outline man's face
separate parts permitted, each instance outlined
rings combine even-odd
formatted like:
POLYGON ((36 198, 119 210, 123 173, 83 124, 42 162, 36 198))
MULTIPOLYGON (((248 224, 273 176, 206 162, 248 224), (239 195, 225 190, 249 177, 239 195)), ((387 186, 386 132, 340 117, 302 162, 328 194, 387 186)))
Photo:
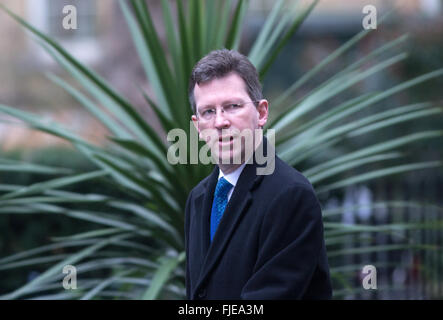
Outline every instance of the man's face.
POLYGON ((254 130, 264 126, 267 122, 268 110, 268 102, 264 99, 259 101, 258 107, 252 102, 247 92, 245 83, 241 77, 235 73, 230 73, 224 77, 215 79, 201 84, 196 84, 194 88, 194 96, 196 104, 197 115, 192 115, 192 120, 198 131, 200 138, 206 142, 211 149, 213 154, 218 155, 218 159, 219 163, 228 163, 233 164, 241 156, 242 162, 246 161, 245 156, 245 147, 248 154, 252 145, 245 143, 245 138, 241 139, 241 135, 250 134, 254 137, 254 130), (222 106, 227 106, 230 104, 236 104, 235 110, 226 107, 224 112, 222 106), (211 114, 208 120, 208 114, 211 114), (206 117, 202 116, 206 113, 206 117))

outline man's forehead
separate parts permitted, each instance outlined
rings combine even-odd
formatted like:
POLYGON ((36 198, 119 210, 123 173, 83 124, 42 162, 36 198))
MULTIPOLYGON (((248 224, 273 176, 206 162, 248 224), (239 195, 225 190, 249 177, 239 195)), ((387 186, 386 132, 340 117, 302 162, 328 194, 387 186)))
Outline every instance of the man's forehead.
POLYGON ((225 80, 241 82, 244 83, 244 81, 242 77, 236 72, 232 71, 234 72, 230 72, 222 76, 216 76, 211 78, 207 80, 202 81, 198 81, 197 84, 200 86, 205 85, 212 82, 225 81, 225 80))
POLYGON ((217 78, 201 83, 196 83, 194 89, 194 95, 196 99, 209 98, 217 98, 219 99, 224 97, 229 98, 233 96, 232 98, 241 98, 249 95, 246 89, 246 85, 243 79, 235 73, 232 73, 225 76, 217 78))

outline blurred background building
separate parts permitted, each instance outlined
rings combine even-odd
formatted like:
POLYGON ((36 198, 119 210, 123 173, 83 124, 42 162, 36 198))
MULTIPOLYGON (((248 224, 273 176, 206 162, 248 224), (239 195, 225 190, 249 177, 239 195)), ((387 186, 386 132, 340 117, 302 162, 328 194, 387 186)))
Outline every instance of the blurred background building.
MULTIPOLYGON (((58 39, 63 46, 78 59, 93 68, 143 111, 147 120, 157 127, 152 113, 144 103, 137 86, 149 88, 143 73, 117 1, 61 0, 0 0, 3 4, 42 31, 58 39), (78 30, 66 30, 62 27, 63 7, 69 4, 75 5, 78 11, 78 30)), ((45 77, 45 72, 53 72, 61 76, 65 75, 54 61, 24 31, 16 22, 0 11, 0 37, 3 41, 0 56, 0 95, 1 103, 40 113, 46 117, 69 124, 71 128, 92 140, 101 140, 106 132, 86 114, 70 96, 45 77)), ((362 9, 369 1, 322 0, 294 38, 292 45, 287 47, 280 60, 285 63, 277 62, 265 84, 265 92, 269 94, 277 93, 306 70, 316 64, 345 41, 362 29, 362 9)), ((377 30, 377 40, 412 31, 414 41, 427 41, 421 37, 426 36, 428 42, 418 46, 428 67, 432 69, 432 61, 425 58, 428 49, 441 39, 442 21, 442 2, 438 0, 394 0, 388 1, 374 0, 369 3, 377 8, 379 17, 390 9, 395 9, 395 18, 377 30)), ((1 150, 6 151, 21 146, 31 148, 59 142, 52 138, 1 122, 0 127, 1 150)), ((246 52, 264 18, 276 2, 268 0, 251 0, 247 30, 241 48, 246 52)), ((159 1, 148 1, 161 36, 164 32, 161 23, 161 14, 154 14, 161 9, 159 1)), ((376 44, 373 39, 367 39, 355 50, 354 57, 367 52, 376 44)))

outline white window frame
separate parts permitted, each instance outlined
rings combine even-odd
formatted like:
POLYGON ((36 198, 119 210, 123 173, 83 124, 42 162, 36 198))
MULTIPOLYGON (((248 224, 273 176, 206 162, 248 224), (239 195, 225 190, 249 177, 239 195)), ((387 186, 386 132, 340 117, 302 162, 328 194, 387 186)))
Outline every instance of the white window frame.
MULTIPOLYGON (((92 36, 83 36, 81 37, 75 37, 64 40, 57 40, 59 44, 77 59, 83 63, 91 65, 95 64, 99 61, 101 56, 100 51, 100 46, 97 38, 92 36)), ((50 33, 49 32, 48 16, 50 1, 58 1, 56 0, 27 0, 26 3, 27 12, 26 13, 28 22, 39 30, 46 34, 50 33)), ((39 62, 45 65, 53 65, 56 63, 54 60, 38 43, 31 39, 29 45, 29 49, 39 62)), ((62 24, 62 18, 59 23, 62 24)), ((61 13, 61 17, 63 17, 63 13, 61 13)), ((77 27, 81 28, 81 24, 77 27)), ((77 30, 72 30, 70 31, 74 32, 77 30)))

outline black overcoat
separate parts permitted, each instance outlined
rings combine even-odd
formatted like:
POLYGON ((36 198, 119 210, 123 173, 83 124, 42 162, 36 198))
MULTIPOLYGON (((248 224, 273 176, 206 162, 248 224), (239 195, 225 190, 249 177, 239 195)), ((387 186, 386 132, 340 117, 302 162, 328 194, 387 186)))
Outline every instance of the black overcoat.
POLYGON ((219 173, 218 166, 192 190, 187 200, 185 218, 186 276, 187 299, 330 299, 332 294, 328 263, 324 241, 321 209, 313 188, 309 181, 299 172, 285 163, 276 156, 274 173, 267 175, 257 175, 258 163, 254 162, 245 166, 235 187, 211 244, 210 239, 210 216, 213 196, 219 173))

